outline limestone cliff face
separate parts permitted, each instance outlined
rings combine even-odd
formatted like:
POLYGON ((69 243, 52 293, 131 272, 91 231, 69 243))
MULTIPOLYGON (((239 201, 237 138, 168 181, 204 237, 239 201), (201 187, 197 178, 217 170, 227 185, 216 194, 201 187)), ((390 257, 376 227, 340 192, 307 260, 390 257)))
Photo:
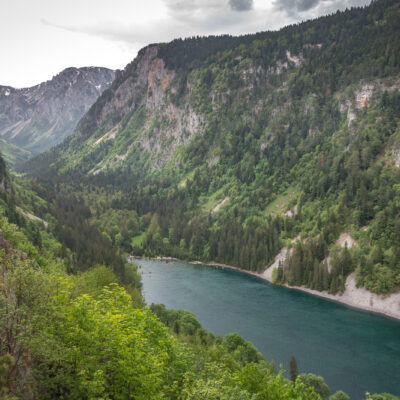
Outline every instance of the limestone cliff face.
MULTIPOLYGON (((66 149, 88 147, 88 151, 84 155, 78 151, 70 154, 69 160, 74 165, 84 164, 83 169, 89 174, 96 175, 105 170, 135 163, 138 158, 148 158, 147 169, 162 169, 174 156, 178 147, 187 144, 197 135, 201 135, 207 127, 207 112, 216 112, 227 103, 234 93, 229 86, 217 84, 211 91, 207 105, 199 95, 202 90, 202 79, 196 72, 184 75, 180 70, 169 69, 159 52, 162 45, 155 44, 146 47, 140 51, 135 59, 122 71, 118 73, 113 84, 98 100, 80 122, 70 144, 64 145, 66 149), (96 159, 96 163, 89 162, 96 159)), ((282 80, 288 68, 297 68, 302 60, 298 55, 287 53, 282 60, 268 69, 248 59, 237 58, 237 79, 241 82, 238 91, 246 103, 251 102, 256 88, 265 86, 279 63, 282 80)), ((250 119, 258 112, 260 105, 256 104, 250 119)), ((219 71, 219 78, 223 80, 224 71, 219 71)))
POLYGON ((115 81, 109 91, 105 93, 96 105, 95 109, 90 110, 90 111, 81 122, 77 129, 86 137, 101 126, 113 127, 116 121, 128 112, 133 111, 138 105, 142 103, 149 85, 149 80, 151 80, 151 87, 154 91, 156 83, 153 77, 153 72, 154 64, 157 64, 157 46, 149 46, 141 51, 133 62, 127 66, 124 71, 117 73, 115 81))
POLYGON ((144 152, 153 159, 153 168, 161 167, 169 160, 177 146, 187 143, 194 135, 200 132, 203 119, 202 115, 189 104, 179 105, 174 104, 169 97, 177 92, 176 72, 166 68, 164 60, 158 56, 159 45, 150 45, 140 51, 135 60, 127 66, 125 70, 117 74, 116 78, 112 86, 99 99, 80 122, 77 128, 77 134, 73 141, 86 140, 91 143, 92 152, 97 152, 100 144, 104 146, 110 145, 114 147, 114 154, 107 154, 95 165, 87 172, 97 174, 104 169, 122 164, 132 152, 144 152))
POLYGON ((0 135, 5 139, 20 147, 29 151, 34 155, 44 151, 59 143, 72 133, 79 120, 102 93, 106 89, 111 85, 116 72, 105 68, 87 67, 85 68, 68 68, 48 81, 29 88, 17 89, 10 87, 0 86, 0 135))

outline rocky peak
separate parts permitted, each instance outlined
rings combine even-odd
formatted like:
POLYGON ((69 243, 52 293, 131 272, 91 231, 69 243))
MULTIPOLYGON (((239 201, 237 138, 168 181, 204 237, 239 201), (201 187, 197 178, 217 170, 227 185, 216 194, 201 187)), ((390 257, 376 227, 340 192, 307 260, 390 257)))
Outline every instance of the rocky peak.
POLYGON ((34 155, 46 150, 60 142, 72 133, 78 121, 103 92, 110 86, 115 76, 115 71, 106 68, 94 67, 75 68, 71 67, 62 71, 50 80, 29 88, 16 89, 6 86, 0 86, 0 135, 14 144, 29 151, 34 155))
POLYGON ((115 80, 108 93, 104 93, 96 104, 96 110, 91 110, 80 123, 78 130, 86 137, 91 135, 99 126, 104 124, 110 129, 115 125, 114 122, 121 119, 127 112, 135 109, 138 104, 142 102, 149 87, 151 89, 150 97, 154 93, 159 102, 160 98, 159 87, 164 85, 164 90, 169 81, 163 60, 158 57, 159 45, 149 45, 140 51, 135 59, 126 67, 124 71, 117 72, 115 80))

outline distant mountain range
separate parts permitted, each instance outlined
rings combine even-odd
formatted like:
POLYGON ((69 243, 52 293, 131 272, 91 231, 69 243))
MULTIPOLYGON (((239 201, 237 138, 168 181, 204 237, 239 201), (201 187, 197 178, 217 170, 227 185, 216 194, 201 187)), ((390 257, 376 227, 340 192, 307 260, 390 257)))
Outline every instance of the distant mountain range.
POLYGON ((106 68, 96 67, 85 67, 83 68, 67 68, 50 80, 29 88, 16 89, 8 86, 0 86, 0 148, 9 163, 14 164, 25 160, 46 150, 59 143, 72 133, 77 123, 97 99, 110 85, 114 79, 115 71, 106 68))

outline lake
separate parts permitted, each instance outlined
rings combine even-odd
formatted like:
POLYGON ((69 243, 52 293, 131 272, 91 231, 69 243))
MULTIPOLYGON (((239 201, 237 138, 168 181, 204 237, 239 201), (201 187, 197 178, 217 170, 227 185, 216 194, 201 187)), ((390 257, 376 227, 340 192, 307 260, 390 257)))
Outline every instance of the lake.
POLYGON ((295 356, 300 372, 310 372, 323 376, 332 393, 340 389, 349 394, 353 400, 365 398, 365 392, 375 393, 388 392, 400 396, 400 322, 386 317, 358 310, 302 292, 273 285, 258 278, 237 271, 189 264, 181 262, 169 262, 150 260, 136 260, 142 274, 143 286, 143 293, 147 303, 163 303, 168 308, 189 310, 195 314, 204 328, 218 335, 237 332, 255 345, 268 361, 273 359, 278 367, 281 362, 287 371, 291 355, 295 356))

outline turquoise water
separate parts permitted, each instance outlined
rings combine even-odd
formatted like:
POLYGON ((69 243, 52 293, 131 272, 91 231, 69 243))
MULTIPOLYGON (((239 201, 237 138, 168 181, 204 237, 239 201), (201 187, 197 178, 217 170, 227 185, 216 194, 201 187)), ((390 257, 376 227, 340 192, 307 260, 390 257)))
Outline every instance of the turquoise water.
POLYGON ((239 272, 177 262, 166 262, 147 260, 138 260, 143 279, 143 292, 147 303, 163 303, 169 308, 190 310, 196 315, 204 328, 220 335, 236 331, 255 345, 268 361, 274 359, 278 366, 281 362, 286 370, 291 356, 295 355, 300 372, 310 372, 323 376, 332 393, 340 389, 348 393, 353 400, 363 399, 366 391, 371 393, 386 392, 400 395, 400 322, 378 315, 353 309, 349 307, 302 292, 272 285, 257 278, 239 272))

